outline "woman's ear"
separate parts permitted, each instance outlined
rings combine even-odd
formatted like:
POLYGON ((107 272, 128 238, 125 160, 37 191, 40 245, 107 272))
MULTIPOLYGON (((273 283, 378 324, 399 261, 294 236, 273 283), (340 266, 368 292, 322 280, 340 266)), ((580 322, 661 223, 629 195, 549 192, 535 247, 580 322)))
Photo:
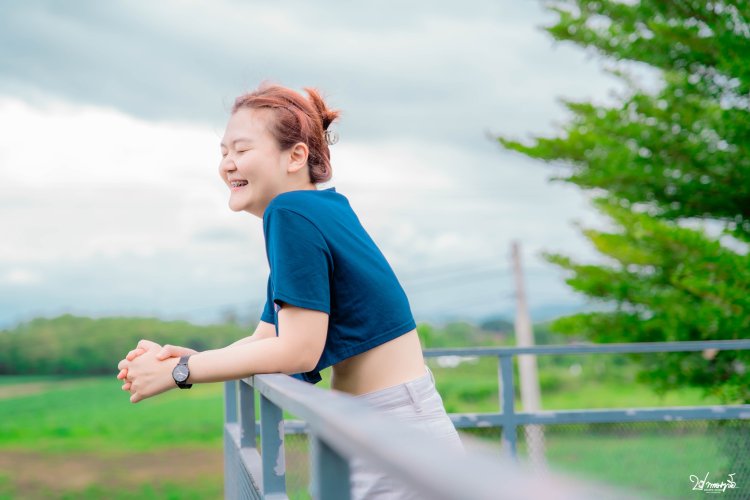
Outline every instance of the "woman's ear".
POLYGON ((309 154, 309 147, 303 142, 297 142, 291 149, 289 154, 290 156, 289 160, 290 162, 288 169, 290 173, 296 172, 307 165, 307 161, 309 154))

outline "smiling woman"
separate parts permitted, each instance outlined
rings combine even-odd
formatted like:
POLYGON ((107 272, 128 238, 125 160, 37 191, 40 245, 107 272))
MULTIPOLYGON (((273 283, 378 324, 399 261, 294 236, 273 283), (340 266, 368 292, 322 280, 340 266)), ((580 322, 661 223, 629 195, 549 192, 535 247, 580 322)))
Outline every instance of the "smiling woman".
MULTIPOLYGON (((332 178, 329 147, 336 140, 327 128, 341 113, 328 108, 317 90, 305 87, 310 99, 280 85, 262 84, 257 90, 236 98, 222 142, 219 174, 229 188, 229 209, 248 212, 262 219, 266 250, 270 271, 267 284, 267 299, 256 333, 225 348, 197 353, 191 349, 143 341, 120 362, 118 378, 126 379, 122 389, 130 391, 133 403, 177 387, 188 389, 192 384, 233 380, 263 373, 286 373, 314 385, 321 380, 320 370, 332 367, 331 388, 354 396, 383 413, 389 413, 460 451, 464 449, 434 384, 434 378, 425 363, 409 301, 389 263, 360 222, 346 197, 334 188, 319 189, 317 185, 332 178)), ((351 462, 352 498, 412 498, 414 493, 356 457, 351 462)))

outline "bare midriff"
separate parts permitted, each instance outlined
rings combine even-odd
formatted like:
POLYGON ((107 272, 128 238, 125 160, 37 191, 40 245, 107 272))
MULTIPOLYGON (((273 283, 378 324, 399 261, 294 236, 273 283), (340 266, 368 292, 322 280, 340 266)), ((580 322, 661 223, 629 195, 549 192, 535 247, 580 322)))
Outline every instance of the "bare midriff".
POLYGON ((427 373, 421 346, 416 329, 362 353, 344 360, 332 366, 331 389, 340 391, 355 395, 359 395, 398 385, 422 376, 427 373))

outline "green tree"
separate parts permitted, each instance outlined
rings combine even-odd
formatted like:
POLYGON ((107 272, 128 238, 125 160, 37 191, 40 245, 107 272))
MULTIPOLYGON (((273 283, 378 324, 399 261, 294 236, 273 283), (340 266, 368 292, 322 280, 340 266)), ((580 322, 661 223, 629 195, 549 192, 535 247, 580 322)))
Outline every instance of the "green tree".
MULTIPOLYGON (((497 138, 504 147, 543 161, 564 166, 564 173, 552 179, 573 183, 594 194, 594 205, 613 221, 614 231, 583 230, 596 249, 608 258, 609 265, 582 264, 560 254, 546 253, 546 258, 570 272, 567 284, 593 300, 614 304, 612 311, 578 314, 557 320, 552 326, 558 332, 582 334, 597 342, 735 339, 748 337, 750 322, 750 187, 750 66, 745 55, 750 53, 750 6, 747 1, 647 0, 626 2, 609 0, 571 0, 546 3, 559 16, 554 24, 545 28, 556 40, 572 42, 617 63, 607 71, 624 81, 626 91, 610 106, 561 99, 573 117, 552 137, 534 137, 526 143, 506 137, 497 138), (650 91, 638 85, 632 71, 637 65, 650 67, 659 77, 659 89, 650 91), (710 236, 709 227, 719 228, 720 234, 710 236)), ((684 385, 700 386, 729 402, 750 402, 750 386, 747 381, 750 358, 749 351, 722 351, 718 353, 669 353, 638 356, 643 368, 639 376, 661 392, 684 385)))
POLYGON ((142 339, 152 340, 160 344, 179 345, 201 350, 222 348, 239 339, 250 335, 252 330, 229 324, 204 326, 194 325, 184 321, 162 321, 156 318, 107 317, 97 319, 66 314, 55 318, 38 318, 22 323, 7 331, 0 331, 0 375, 88 375, 117 374, 117 364, 142 339))
POLYGON ((503 317, 499 316, 495 316, 486 319, 479 324, 479 327, 483 330, 505 334, 511 334, 514 330, 514 324, 510 321, 503 317))

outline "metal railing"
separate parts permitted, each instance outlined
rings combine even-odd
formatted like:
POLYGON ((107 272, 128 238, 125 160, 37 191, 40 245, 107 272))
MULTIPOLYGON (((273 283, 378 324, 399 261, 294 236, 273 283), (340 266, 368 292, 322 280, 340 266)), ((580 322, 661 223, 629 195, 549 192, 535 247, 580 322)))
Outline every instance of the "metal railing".
POLYGON ((750 419, 750 405, 735 405, 692 407, 642 408, 516 412, 514 400, 513 355, 537 355, 603 353, 642 353, 700 351, 707 349, 750 349, 750 340, 716 341, 615 344, 589 344, 516 347, 445 348, 424 350, 424 357, 457 356, 497 356, 501 413, 450 413, 456 428, 501 427, 504 456, 456 455, 430 440, 428 436, 405 427, 398 421, 379 413, 344 393, 321 389, 283 374, 256 375, 242 380, 225 382, 225 413, 224 436, 225 464, 225 498, 287 498, 284 438, 288 434, 306 433, 309 437, 310 493, 314 499, 350 499, 349 458, 361 457, 431 499, 588 498, 637 498, 634 494, 591 483, 585 483, 545 471, 543 475, 518 466, 516 435, 518 426, 541 424, 632 422, 699 419, 750 419), (260 393, 260 422, 256 422, 255 389, 260 393), (302 420, 283 420, 284 409, 302 420))
POLYGON ((424 350, 424 357, 457 356, 497 356, 499 363, 498 373, 500 393, 501 413, 470 413, 450 414, 456 428, 498 426, 502 428, 503 449, 512 457, 516 459, 516 444, 517 427, 522 425, 537 424, 601 423, 664 421, 671 420, 707 420, 750 419, 750 405, 721 405, 680 407, 562 410, 525 412, 516 412, 514 398, 513 357, 518 355, 605 354, 675 352, 703 351, 707 349, 730 350, 750 350, 750 340, 721 340, 717 341, 700 341, 557 345, 521 347, 438 348, 424 350))
MULTIPOLYGON (((332 500, 349 499, 351 494, 349 461, 353 456, 361 457, 428 499, 436 500, 564 499, 638 498, 630 494, 602 485, 577 481, 556 474, 546 473, 543 480, 504 457, 468 453, 461 455, 432 440, 428 434, 404 425, 389 415, 385 415, 344 393, 320 389, 283 374, 264 374, 225 383, 224 467, 225 473, 225 499, 287 499, 284 442, 287 424, 282 418, 282 408, 304 420, 310 443, 311 479, 308 492, 313 499, 332 500), (260 423, 255 422, 255 392, 260 391, 260 423), (261 444, 257 446, 258 430, 261 444)), ((301 431, 298 424, 291 432, 301 431)))

